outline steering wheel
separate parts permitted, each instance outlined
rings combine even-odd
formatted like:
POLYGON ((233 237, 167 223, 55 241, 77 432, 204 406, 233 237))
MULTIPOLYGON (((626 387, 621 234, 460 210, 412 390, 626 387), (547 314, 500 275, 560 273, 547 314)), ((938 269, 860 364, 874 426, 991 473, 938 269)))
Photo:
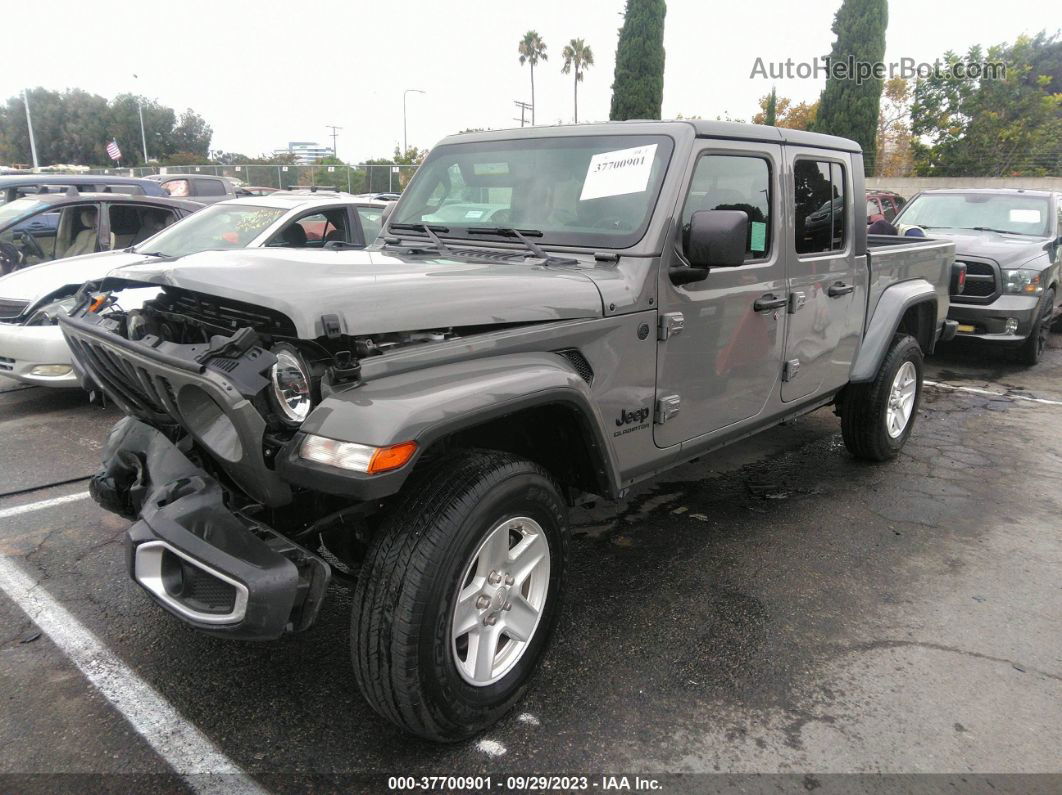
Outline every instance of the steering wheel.
POLYGON ((630 222, 626 219, 618 217, 605 217, 593 223, 592 228, 608 229, 618 231, 631 231, 632 227, 630 222))
POLYGON ((36 256, 43 260, 47 258, 44 252, 35 238, 31 233, 23 229, 20 233, 20 238, 23 244, 24 248, 29 248, 34 256, 36 256))
POLYGON ((4 241, 0 241, 0 275, 6 275, 18 269, 22 262, 22 255, 18 248, 11 243, 4 241))

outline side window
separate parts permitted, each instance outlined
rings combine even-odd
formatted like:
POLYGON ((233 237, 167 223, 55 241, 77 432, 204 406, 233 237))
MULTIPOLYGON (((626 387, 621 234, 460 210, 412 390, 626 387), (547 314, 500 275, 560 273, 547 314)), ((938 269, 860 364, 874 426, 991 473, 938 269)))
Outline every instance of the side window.
POLYGON ((190 195, 188 179, 175 179, 163 183, 163 188, 170 196, 177 197, 187 197, 190 195))
POLYGON ((688 228, 693 213, 702 210, 739 210, 745 212, 749 221, 746 245, 746 259, 762 259, 769 255, 771 242, 770 235, 771 182, 770 167, 765 159, 753 156, 712 154, 702 156, 697 164, 683 211, 682 222, 684 230, 688 228))
POLYGON ((884 211, 885 220, 892 221, 896 214, 896 210, 893 204, 893 200, 887 197, 882 200, 884 211))
POLYGON ((382 225, 383 209, 372 207, 357 207, 357 211, 363 231, 365 243, 368 244, 372 243, 379 234, 382 225))
POLYGON ((206 179, 195 182, 196 191, 196 195, 201 196, 225 196, 226 192, 225 185, 219 180, 206 179))
POLYGON ((873 199, 868 199, 866 203, 866 211, 868 222, 870 221, 871 217, 880 213, 880 209, 876 203, 873 199))
POLYGON ((845 247, 846 190, 845 169, 840 164, 824 161, 801 159, 794 163, 795 248, 798 254, 811 254, 841 250, 845 247))

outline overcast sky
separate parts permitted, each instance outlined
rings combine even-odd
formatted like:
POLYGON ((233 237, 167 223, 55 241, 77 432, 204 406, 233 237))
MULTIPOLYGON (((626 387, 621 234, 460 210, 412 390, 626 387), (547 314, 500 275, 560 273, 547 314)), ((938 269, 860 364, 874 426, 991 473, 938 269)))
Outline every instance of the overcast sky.
MULTIPOLYGON (((349 161, 385 156, 403 139, 402 90, 413 87, 427 92, 408 96, 409 145, 430 146, 444 135, 471 127, 502 128, 517 125, 515 99, 530 101, 529 69, 518 64, 517 44, 526 30, 535 28, 547 43, 549 60, 536 69, 537 122, 551 124, 572 120, 572 78, 561 73, 563 46, 579 36, 592 47, 596 62, 579 88, 581 120, 608 119, 618 29, 622 21, 623 0, 449 0, 426 0, 284 2, 231 0, 160 2, 153 0, 51 0, 44 5, 3 0, 5 66, 0 72, 0 98, 12 97, 28 85, 57 89, 79 87, 108 97, 133 90, 180 110, 190 106, 206 118, 214 130, 213 148, 256 155, 301 139, 330 143, 328 124, 339 125, 338 156, 349 161)), ((757 98, 770 91, 770 81, 749 78, 755 59, 809 61, 828 52, 833 38, 829 28, 840 0, 724 2, 669 0, 665 34, 666 66, 663 115, 729 116, 747 121, 757 110, 757 98)), ((886 62, 906 57, 930 62, 947 50, 1002 42, 1058 25, 1057 4, 1042 0, 972 1, 891 0, 886 62)), ((824 81, 796 79, 777 82, 778 93, 803 101, 816 99, 824 81)))

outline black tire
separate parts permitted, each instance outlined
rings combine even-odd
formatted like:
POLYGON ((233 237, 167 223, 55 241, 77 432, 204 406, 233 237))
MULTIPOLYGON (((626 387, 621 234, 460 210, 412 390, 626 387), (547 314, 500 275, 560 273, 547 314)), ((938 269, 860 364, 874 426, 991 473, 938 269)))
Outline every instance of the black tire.
POLYGON ((894 458, 906 442, 915 423, 921 399, 923 372, 923 354, 917 341, 909 335, 897 334, 874 380, 868 383, 852 384, 847 387, 841 402, 842 436, 848 451, 857 458, 880 462, 894 458), (916 373, 916 387, 914 400, 905 428, 896 436, 891 436, 887 428, 889 403, 894 380, 906 362, 912 363, 916 373))
POLYGON ((457 452, 442 464, 412 478, 405 490, 407 495, 385 518, 362 566, 353 597, 351 644, 355 676, 363 695, 376 712, 409 732, 435 741, 455 741, 471 736, 496 722, 520 699, 545 648, 560 610, 567 556, 567 506, 551 476, 538 465, 509 453, 490 451, 457 452), (507 518, 528 516, 542 526, 551 558, 546 596, 538 624, 515 666, 497 682, 482 686, 471 685, 459 675, 450 633, 453 610, 466 568, 490 530, 507 518))
POLYGON ((1029 335, 1017 350, 1017 357, 1019 362, 1027 366, 1034 366, 1039 362, 1046 347, 1049 327, 1054 309, 1054 289, 1049 289, 1045 295, 1040 315, 1030 331, 1029 335))

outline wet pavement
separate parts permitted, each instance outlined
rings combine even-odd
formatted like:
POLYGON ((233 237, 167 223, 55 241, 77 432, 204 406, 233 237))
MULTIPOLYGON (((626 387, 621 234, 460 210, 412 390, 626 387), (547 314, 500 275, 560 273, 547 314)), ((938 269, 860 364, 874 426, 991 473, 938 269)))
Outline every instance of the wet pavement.
MULTIPOLYGON (((510 773, 795 773, 811 789, 835 773, 971 774, 1062 773, 1062 494, 1062 337, 1054 336, 1044 362, 1032 370, 978 349, 952 348, 929 361, 922 408, 911 440, 898 460, 881 466, 856 462, 843 450, 838 421, 828 408, 665 474, 620 503, 576 511, 567 603, 550 650, 523 703, 494 729, 467 743, 439 747, 406 737, 374 714, 357 693, 349 663, 349 590, 335 584, 316 627, 300 636, 269 643, 239 643, 200 636, 158 609, 125 576, 121 538, 127 524, 84 498, 14 515, 8 509, 80 492, 117 411, 89 406, 81 395, 0 385, 0 553, 17 564, 228 757, 268 789, 307 789, 314 776, 510 773)), ((0 592, 0 773, 169 774, 169 767, 18 607, 0 592)), ((181 779, 159 778, 163 787, 183 788, 181 779)))

